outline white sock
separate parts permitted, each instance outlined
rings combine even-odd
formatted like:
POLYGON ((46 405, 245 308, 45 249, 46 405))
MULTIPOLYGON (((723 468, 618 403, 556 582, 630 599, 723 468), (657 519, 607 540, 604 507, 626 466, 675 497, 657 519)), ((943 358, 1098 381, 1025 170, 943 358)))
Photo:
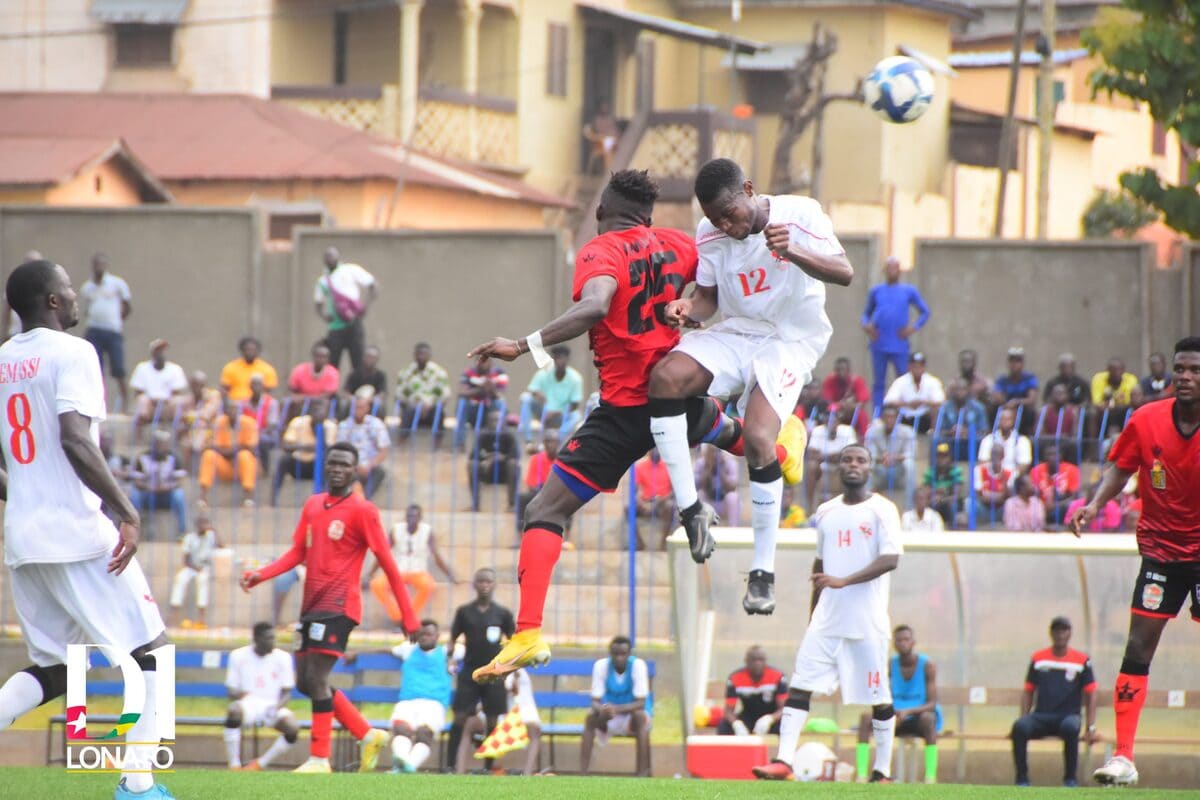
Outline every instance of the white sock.
POLYGON ((732 724, 733 731, 736 736, 749 736, 750 732, 743 720, 737 719, 732 724))
POLYGON ((28 672, 21 671, 14 674, 0 687, 0 732, 11 726, 16 719, 40 705, 44 699, 43 690, 38 680, 28 672))
POLYGON ((428 758, 431 752, 429 745, 419 742, 412 746, 411 753, 406 762, 414 769, 419 769, 425 762, 428 758))
POLYGON ((130 770, 141 770, 123 772, 122 777, 128 790, 135 793, 148 791, 155 783, 153 774, 148 770, 152 769, 154 753, 159 739, 156 713, 157 705, 157 673, 153 670, 144 670, 142 674, 145 681, 146 701, 140 717, 126 735, 126 742, 152 743, 127 748, 125 756, 126 768, 130 770))
POLYGON ((228 765, 231 768, 241 767, 240 751, 241 753, 241 731, 240 727, 236 728, 225 727, 223 735, 226 749, 228 765))
POLYGON ((895 724, 895 715, 884 721, 872 719, 872 727, 876 744, 876 749, 874 769, 886 776, 890 776, 895 724))
POLYGON ((751 521, 754 537, 754 553, 750 570, 762 570, 773 574, 775 570, 775 555, 783 488, 782 477, 769 482, 750 481, 751 521))
POLYGON ((261 767, 265 768, 276 758, 285 753, 292 745, 287 741, 285 737, 281 734, 264 754, 257 759, 261 767))
POLYGON ((777 759, 786 763, 791 767, 799 739, 809 714, 807 710, 799 709, 785 706, 782 713, 780 728, 780 738, 777 759))
POLYGON ((686 414, 680 414, 669 417, 651 417, 650 428, 655 445, 668 471, 677 506, 681 512, 695 504, 698 499, 688 438, 686 414))
POLYGON ((394 759, 401 762, 407 761, 413 748, 413 744, 412 740, 405 736, 397 735, 393 738, 392 745, 392 751, 394 759))

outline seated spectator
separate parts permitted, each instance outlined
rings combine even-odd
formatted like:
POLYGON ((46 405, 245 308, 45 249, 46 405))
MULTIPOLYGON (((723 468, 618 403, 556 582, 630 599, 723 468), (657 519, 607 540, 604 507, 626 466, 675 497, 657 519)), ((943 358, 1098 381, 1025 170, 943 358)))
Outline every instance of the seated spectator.
POLYGON ((1089 428, 1091 438, 1106 437, 1114 428, 1118 431, 1124 427, 1126 415, 1135 404, 1135 390, 1140 396, 1140 387, 1138 379, 1133 374, 1126 371, 1124 361, 1118 357, 1109 360, 1107 369, 1094 375, 1091 382, 1091 398, 1093 406, 1093 418, 1089 428), (1100 431, 1101 421, 1106 410, 1108 414, 1104 431, 1100 431))
MULTIPOLYGON (((647 456, 637 462, 635 479, 637 488, 636 511, 637 518, 651 521, 657 524, 661 538, 660 548, 665 550, 665 541, 672 531, 675 519, 675 507, 673 490, 667 468, 656 448, 651 449, 647 456)), ((646 546, 639 529, 636 534, 638 551, 645 550, 646 546)))
POLYGON ((913 495, 913 508, 904 512, 901 517, 902 529, 906 532, 929 533, 944 533, 944 523, 941 515, 929 508, 932 498, 932 491, 930 486, 921 486, 916 489, 913 495))
POLYGON ((460 429, 455 433, 455 447, 460 446, 465 439, 466 430, 474 428, 481 415, 500 410, 500 403, 508 386, 508 376, 503 369, 493 363, 491 357, 485 354, 478 357, 475 362, 464 371, 460 383, 460 397, 465 399, 460 429))
POLYGON ((569 365, 570 351, 566 345, 556 345, 548 350, 554 363, 536 372, 522 397, 521 416, 521 429, 528 440, 531 436, 531 423, 534 416, 539 419, 543 427, 550 426, 558 428, 562 436, 568 436, 582 420, 583 382, 581 374, 569 365))
POLYGON ((347 374, 343 388, 344 393, 349 396, 353 396, 362 386, 371 386, 374 391, 374 397, 382 404, 386 397, 387 383, 387 377, 383 370, 378 366, 381 355, 381 350, 377 346, 371 345, 364 349, 361 363, 358 368, 354 368, 347 374))
POLYGON ((747 649, 744 659, 745 666, 731 673, 726 682, 724 715, 717 728, 718 735, 765 736, 771 733, 778 734, 783 705, 787 698, 788 689, 787 680, 783 672, 768 665, 766 652, 762 647, 755 645, 747 649))
POLYGON ((1078 467, 1061 459, 1060 450, 1056 445, 1050 444, 1042 448, 1044 461, 1033 468, 1030 473, 1030 477, 1047 511, 1046 522, 1055 527, 1063 525, 1067 518, 1067 511, 1072 502, 1079 496, 1080 484, 1080 473, 1078 467))
POLYGON ((480 484, 503 485, 507 488, 507 510, 515 510, 516 490, 519 479, 520 455, 518 440, 508 421, 497 412, 490 412, 483 428, 476 438, 467 466, 472 499, 471 511, 480 511, 480 492, 480 484))
POLYGON ((1141 404, 1174 396, 1173 377, 1168 368, 1168 362, 1166 356, 1160 352, 1156 352, 1150 355, 1148 362, 1149 374, 1141 380, 1141 404))
POLYGON ((141 455, 135 460, 129 473, 133 485, 129 494, 130 500, 139 511, 144 512, 169 508, 174 516, 180 537, 187 531, 186 510, 187 502, 182 482, 187 473, 171 451, 171 434, 163 429, 154 433, 150 452, 141 455))
POLYGON ((237 481, 242 486, 242 505, 252 508, 259 467, 257 456, 259 441, 258 427, 254 418, 240 414, 232 401, 227 404, 225 412, 214 421, 212 442, 201 455, 197 482, 200 488, 200 503, 207 507, 211 488, 216 477, 225 482, 237 481))
POLYGON ((440 426, 447 414, 453 416, 454 410, 443 408, 439 417, 436 406, 446 401, 450 394, 450 382, 448 374, 442 366, 431 360, 432 348, 427 342, 419 342, 414 349, 414 361, 397 375, 397 401, 400 407, 400 438, 405 439, 412 429, 415 416, 419 413, 418 426, 430 427, 437 416, 440 426))
POLYGON ((829 484, 837 474, 836 464, 841 451, 847 446, 857 443, 857 436, 853 428, 845 423, 837 409, 830 409, 828 422, 817 425, 810 434, 805 454, 805 466, 804 477, 807 487, 807 507, 814 510, 817 506, 816 497, 819 484, 823 486, 822 498, 830 497, 839 493, 838 489, 829 484))
MULTIPOLYGON (((404 583, 412 589, 411 602, 414 613, 420 614, 436 587, 436 580, 430 572, 430 558, 454 585, 461 583, 438 551, 431 526, 423 520, 423 511, 420 505, 410 504, 406 511, 405 522, 393 525, 388 533, 393 556, 404 583)), ((386 576, 380 569, 380 564, 376 561, 363 579, 363 589, 368 588, 385 609, 394 626, 399 629, 402 619, 401 611, 386 576)))
POLYGON ((173 580, 169 600, 171 624, 187 628, 203 629, 207 627, 206 618, 209 602, 214 554, 221 546, 207 513, 201 512, 196 517, 196 530, 185 534, 182 540, 182 563, 173 580), (198 620, 178 619, 185 604, 188 588, 193 582, 195 586, 195 604, 198 620))
POLYGON ((783 494, 781 505, 781 515, 780 528, 793 529, 806 527, 808 523, 807 515, 803 507, 796 502, 797 492, 795 487, 784 485, 783 494))
MULTIPOLYGON (((1088 532, 1107 533, 1130 529, 1125 524, 1124 511, 1116 499, 1109 501, 1102 507, 1094 520, 1085 530, 1088 532)), ((1099 486, 1102 472, 1097 472, 1096 478, 1085 491, 1068 505, 1064 519, 1069 519, 1080 508, 1087 504, 1089 497, 1093 496, 1099 486)))
POLYGON ((967 389, 969 397, 986 405, 990 398, 991 389, 987 380, 977 371, 977 353, 972 349, 963 349, 958 355, 960 374, 958 379, 962 382, 967 389))
POLYGON ((815 426, 825 420, 828 406, 824 405, 820 395, 821 386, 815 379, 802 387, 797 403, 793 413, 798 418, 806 422, 806 427, 810 433, 815 426))
POLYGON ((365 497, 371 499, 387 475, 384 465, 390 452, 391 440, 385 422, 370 413, 373 406, 374 390, 370 385, 364 385, 354 394, 350 416, 339 424, 337 432, 337 441, 350 443, 358 449, 359 459, 356 469, 365 497))
POLYGON ((413 773, 420 769, 432 753, 432 747, 444 728, 452 693, 451 670, 446 649, 438 644, 439 628, 435 619, 423 619, 415 642, 405 642, 393 648, 391 652, 400 662, 400 694, 391 714, 391 729, 394 737, 391 744, 394 769, 407 773, 413 773))
POLYGON ((263 475, 270 473, 271 449, 279 444, 280 432, 280 416, 279 402, 265 391, 264 381, 261 376, 255 375, 251 380, 251 397, 241 404, 241 413, 254 419, 259 429, 259 445, 257 453, 263 475))
POLYGON ((909 371, 896 379, 889 388, 884 399, 884 405, 897 405, 900 409, 900 420, 922 433, 929 431, 945 398, 944 388, 940 380, 934 376, 926 374, 926 359, 924 354, 918 351, 911 355, 909 361, 909 371))
POLYGON ((1060 451, 1074 456, 1074 462, 1079 460, 1079 414, 1078 409, 1068 403, 1068 390, 1065 384, 1060 383, 1054 386, 1045 405, 1042 417, 1042 425, 1039 435, 1043 441, 1050 440, 1060 447, 1060 451))
POLYGON ((698 457, 694 458, 694 473, 697 489, 701 499, 715 508, 723 525, 735 526, 740 524, 740 499, 739 486, 741 467, 740 459, 721 449, 709 444, 702 444, 699 449, 698 457))
POLYGON ((281 456, 274 473, 271 502, 272 506, 277 505, 279 492, 286 476, 291 475, 294 480, 313 480, 315 474, 316 446, 319 436, 323 438, 325 447, 335 442, 337 425, 328 418, 329 404, 325 398, 316 398, 307 403, 307 409, 300 407, 302 413, 293 418, 287 425, 281 439, 281 456))
POLYGON ((933 467, 927 468, 924 475, 923 484, 931 488, 932 494, 930 501, 932 506, 941 516, 946 526, 953 528, 956 524, 956 517, 961 509, 965 490, 965 483, 961 468, 953 460, 950 445, 941 442, 935 449, 935 463, 933 467))
POLYGON ((250 380, 255 375, 260 375, 263 379, 265 390, 271 393, 278 385, 278 377, 275 368, 260 357, 261 345, 255 337, 247 336, 240 339, 237 345, 242 357, 230 361, 223 367, 220 378, 221 387, 229 398, 236 401, 246 400, 251 395, 250 380))
POLYGON ((181 421, 182 429, 179 433, 181 463, 190 471, 193 466, 193 455, 201 452, 210 443, 213 423, 222 410, 223 404, 221 391, 207 386, 207 375, 201 371, 194 371, 189 378, 188 393, 183 397, 181 421))
POLYGON ((648 778, 650 761, 650 730, 652 726, 652 708, 648 668, 643 660, 631 654, 632 642, 625 636, 616 636, 610 644, 608 657, 597 660, 593 668, 591 693, 592 701, 591 710, 585 721, 581 747, 581 774, 589 774, 594 740, 599 736, 602 746, 610 736, 632 736, 636 738, 636 775, 648 778))
POLYGON ((1004 501, 1003 518, 1005 528, 1010 531, 1040 532, 1046 530, 1046 509, 1037 493, 1032 480, 1028 475, 1021 475, 1016 479, 1015 494, 1004 501))
POLYGON ((288 387, 294 398, 311 398, 320 397, 331 399, 336 395, 340 384, 340 377, 338 369, 330 363, 330 348, 323 342, 317 342, 310 350, 310 361, 299 363, 291 372, 288 379, 288 387))
POLYGON ((997 430, 981 439, 977 458, 980 463, 990 462, 992 449, 995 444, 1003 444, 1005 453, 1004 466, 1018 474, 1026 474, 1032 466, 1032 446, 1030 440, 1015 429, 1015 411, 1005 408, 998 411, 997 430))
POLYGON ((937 436, 939 441, 947 441, 951 444, 954 460, 965 461, 969 459, 969 452, 975 448, 975 443, 987 433, 987 413, 984 404, 968 393, 967 384, 961 379, 954 379, 947 387, 947 401, 940 407, 935 427, 938 432, 937 436))
POLYGON ((843 356, 835 360, 834 371, 825 378, 821 386, 821 400, 826 407, 838 406, 843 412, 843 419, 849 419, 860 437, 865 436, 872 418, 871 393, 863 377, 852 373, 850 359, 843 356))
POLYGON ((1007 372, 997 378, 993 395, 993 405, 1013 410, 1019 418, 1018 429, 1024 434, 1032 433, 1036 425, 1036 416, 1038 397, 1038 379, 1034 374, 1025 370, 1025 356, 1023 347, 1009 347, 1007 354, 1007 372))
POLYGON ((916 435, 911 427, 897 424, 900 411, 896 406, 885 405, 878 420, 873 422, 867 434, 865 443, 872 456, 873 487, 876 491, 885 492, 902 489, 906 492, 906 506, 910 505, 915 482, 916 435))
POLYGON ((177 363, 166 360, 167 340, 155 339, 150 344, 151 359, 136 364, 129 381, 129 387, 134 390, 134 438, 139 442, 143 426, 149 423, 173 424, 176 412, 188 389, 188 381, 182 368, 177 363))
POLYGON ((230 699, 224 724, 224 735, 228 764, 231 769, 241 769, 241 735, 243 726, 254 729, 270 727, 280 734, 265 752, 244 767, 249 771, 263 771, 277 758, 285 754, 299 739, 300 727, 293 712, 286 707, 296 683, 292 654, 276 646, 276 636, 272 623, 258 622, 252 628, 253 643, 233 650, 229 654, 225 685, 230 699))
MULTIPOLYGON (((545 483, 549 476, 560 447, 560 439, 558 431, 554 429, 543 430, 542 447, 529 458, 524 479, 524 490, 517 497, 515 517, 518 535, 524 530, 524 515, 525 509, 545 483)), ((564 548, 573 549, 574 545, 569 542, 570 526, 570 517, 564 527, 564 548)))
POLYGON ((994 522, 1002 510, 1006 501, 1012 493, 1015 475, 1014 470, 1004 465, 1004 456, 1005 448, 1002 442, 996 442, 991 449, 988 462, 977 464, 975 471, 975 489, 980 510, 989 514, 990 520, 994 522))
POLYGON ((1076 364, 1075 357, 1070 353, 1064 353, 1059 357, 1058 366, 1058 373, 1046 383, 1043 389, 1043 401, 1049 401, 1053 388, 1059 385, 1064 386, 1067 392, 1067 403, 1077 409, 1086 408, 1091 396, 1090 384, 1076 373, 1076 364))

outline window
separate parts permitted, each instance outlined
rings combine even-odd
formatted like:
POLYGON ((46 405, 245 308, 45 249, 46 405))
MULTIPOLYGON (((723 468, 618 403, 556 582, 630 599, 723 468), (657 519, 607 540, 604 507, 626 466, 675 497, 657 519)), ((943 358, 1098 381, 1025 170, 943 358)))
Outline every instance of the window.
POLYGON ((1160 122, 1155 121, 1153 125, 1152 138, 1152 154, 1156 156, 1164 156, 1166 152, 1166 130, 1160 122))
POLYGON ((548 26, 546 84, 546 93, 552 96, 567 97, 567 49, 569 28, 566 24, 550 22, 548 26))
POLYGON ((324 224, 324 215, 318 211, 311 213, 271 213, 268 218, 268 239, 274 241, 291 241, 293 228, 300 226, 320 226, 324 224))
POLYGON ((159 67, 172 65, 172 49, 175 27, 171 25, 117 24, 113 26, 115 35, 115 65, 119 67, 159 67))

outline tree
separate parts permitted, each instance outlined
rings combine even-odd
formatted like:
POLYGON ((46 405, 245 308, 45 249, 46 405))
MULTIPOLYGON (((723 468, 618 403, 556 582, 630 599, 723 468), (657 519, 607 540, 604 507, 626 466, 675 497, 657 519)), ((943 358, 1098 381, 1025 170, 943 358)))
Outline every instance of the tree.
MULTIPOLYGON (((1167 130, 1174 130, 1190 153, 1200 146, 1200 0, 1123 0, 1124 8, 1102 8, 1095 27, 1084 32, 1083 42, 1093 54, 1099 54, 1106 63, 1089 76, 1093 91, 1122 95, 1148 105, 1152 117, 1167 130)), ((1193 238, 1200 238, 1200 163, 1193 160, 1188 166, 1186 180, 1176 185, 1163 180, 1150 167, 1122 174, 1119 181, 1124 189, 1161 213, 1167 225, 1193 238)))
POLYGON ((1117 232, 1129 238, 1143 227, 1156 219, 1159 215, 1140 199, 1124 192, 1098 190, 1085 211, 1081 221, 1085 238, 1108 238, 1117 232))

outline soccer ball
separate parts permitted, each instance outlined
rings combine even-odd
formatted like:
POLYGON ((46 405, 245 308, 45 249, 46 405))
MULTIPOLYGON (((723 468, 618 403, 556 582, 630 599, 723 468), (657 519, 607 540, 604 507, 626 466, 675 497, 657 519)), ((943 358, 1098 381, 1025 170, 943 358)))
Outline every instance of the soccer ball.
POLYGON ((934 82, 931 73, 916 60, 901 55, 882 59, 863 82, 863 98, 866 105, 887 121, 895 123, 909 123, 920 117, 932 102, 934 91, 934 82))

